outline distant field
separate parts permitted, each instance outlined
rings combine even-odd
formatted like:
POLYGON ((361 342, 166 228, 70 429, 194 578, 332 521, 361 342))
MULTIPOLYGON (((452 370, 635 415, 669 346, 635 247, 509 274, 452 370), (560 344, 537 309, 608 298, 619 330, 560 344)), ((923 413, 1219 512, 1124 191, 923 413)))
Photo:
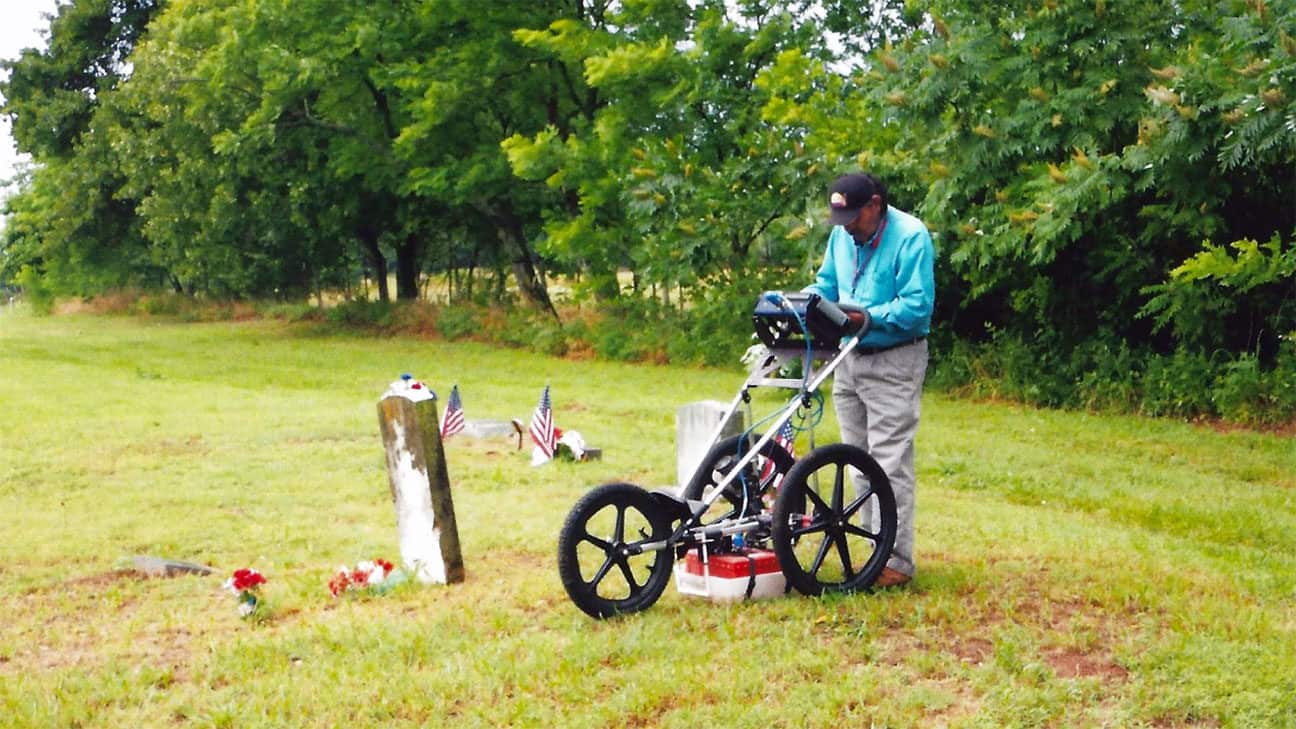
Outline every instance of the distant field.
MULTIPOLYGON (((674 481, 674 410, 690 400, 732 398, 740 372, 564 361, 480 345, 328 336, 278 322, 175 324, 82 315, 35 318, 5 308, 0 311, 0 512, 8 516, 0 556, 0 726, 574 726, 579 727, 1296 726, 1296 440, 1271 435, 1215 432, 1175 422, 1045 411, 927 396, 919 442, 918 578, 910 590, 820 599, 798 597, 721 607, 668 593, 645 614, 592 622, 567 602, 554 565, 557 531, 569 507, 592 485, 616 478, 655 487, 674 481), (374 556, 399 557, 374 404, 400 372, 412 372, 444 395, 458 383, 469 419, 527 418, 546 382, 552 386, 557 423, 605 449, 602 462, 532 467, 510 441, 454 438, 446 444, 468 581, 458 586, 402 589, 378 599, 334 600, 325 586, 336 567, 374 556), (266 573, 270 619, 258 625, 241 621, 220 582, 245 565, 266 573), (212 576, 144 580, 123 569, 139 553, 213 564, 212 576)), ((820 443, 837 439, 831 412, 817 431, 820 443)))

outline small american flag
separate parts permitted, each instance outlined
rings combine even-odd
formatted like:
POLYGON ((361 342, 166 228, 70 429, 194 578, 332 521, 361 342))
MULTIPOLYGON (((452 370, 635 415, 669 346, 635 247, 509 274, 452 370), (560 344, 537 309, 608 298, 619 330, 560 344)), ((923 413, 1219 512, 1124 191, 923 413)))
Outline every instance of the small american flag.
POLYGON ((464 430, 465 422, 460 395, 456 384, 452 389, 444 416, 441 425, 440 433, 443 440, 464 430))
MULTIPOLYGON (((794 443, 796 434, 789 419, 780 429, 772 441, 787 451, 789 455, 795 457, 794 443)), ((763 483, 773 476, 775 467, 775 460, 766 457, 760 475, 760 481, 763 483)))
POLYGON ((556 448, 556 436, 554 426, 550 396, 550 388, 547 384, 530 422, 529 432, 532 440, 547 459, 552 459, 556 448))

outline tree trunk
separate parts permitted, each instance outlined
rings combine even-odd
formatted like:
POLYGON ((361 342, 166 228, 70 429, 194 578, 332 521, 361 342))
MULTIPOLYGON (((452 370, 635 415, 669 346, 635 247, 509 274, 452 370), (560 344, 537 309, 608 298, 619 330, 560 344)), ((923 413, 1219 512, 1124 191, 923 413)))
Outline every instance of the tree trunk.
POLYGON ((506 295, 507 289, 506 283, 507 279, 507 272, 504 267, 497 265, 494 270, 495 271, 494 282, 495 298, 502 299, 506 295))
POLYGON ((401 245, 397 247, 396 260, 397 296, 399 300, 415 300, 419 298, 418 279, 420 262, 423 244, 415 234, 410 234, 401 245))
POLYGON ((466 285, 460 287, 464 290, 461 295, 466 295, 466 300, 471 301, 473 293, 475 275, 475 271, 479 262, 481 250, 481 245, 480 240, 477 240, 474 245, 472 254, 469 261, 464 280, 466 285))
POLYGON ((515 253, 511 267, 520 292, 529 303, 544 309, 558 321, 559 316, 547 292, 547 288, 536 267, 534 257, 527 241, 521 223, 512 212, 511 206, 506 200, 499 208, 479 204, 479 209, 489 218, 496 229, 506 252, 511 248, 515 253))
POLYGON ((530 304, 543 308, 557 320, 559 316, 548 295, 546 286, 536 270, 532 260, 529 256, 524 256, 513 262, 512 267, 514 276, 518 283, 519 289, 530 304))
POLYGON ((517 255, 511 265, 514 277, 523 296, 530 304, 543 308, 557 320, 559 317, 547 292, 547 287, 536 268, 535 262, 520 225, 515 225, 508 228, 501 228, 501 237, 506 244, 512 243, 517 255))
POLYGON ((387 278, 387 265, 378 242, 379 235, 377 229, 371 224, 366 222, 359 225, 357 231, 357 236, 360 242, 362 255, 374 274, 378 288, 380 301, 385 302, 391 301, 387 278))

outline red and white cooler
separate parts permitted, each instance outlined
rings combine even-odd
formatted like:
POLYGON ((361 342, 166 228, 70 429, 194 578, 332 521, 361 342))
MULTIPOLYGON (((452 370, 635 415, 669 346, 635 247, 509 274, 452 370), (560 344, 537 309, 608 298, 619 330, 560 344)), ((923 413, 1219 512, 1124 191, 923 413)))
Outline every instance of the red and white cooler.
POLYGON ((699 554, 698 550, 690 550, 684 559, 675 564, 676 589, 683 595, 703 597, 715 602, 730 602, 781 596, 786 592, 786 581, 773 551, 751 548, 721 553, 699 554))

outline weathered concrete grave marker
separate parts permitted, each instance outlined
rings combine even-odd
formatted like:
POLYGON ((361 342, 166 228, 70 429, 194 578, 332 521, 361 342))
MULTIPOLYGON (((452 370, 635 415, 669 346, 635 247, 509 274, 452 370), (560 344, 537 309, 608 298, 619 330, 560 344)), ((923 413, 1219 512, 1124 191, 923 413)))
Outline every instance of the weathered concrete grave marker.
POLYGON ((677 485, 682 488, 686 485, 710 447, 713 434, 720 428, 717 440, 741 434, 744 429, 744 417, 741 410, 736 410, 730 418, 721 425, 727 407, 725 403, 712 400, 706 400, 687 404, 678 409, 676 415, 677 475, 677 485))
POLYGON ((402 561, 419 582, 444 584, 464 581, 465 575, 454 513, 444 449, 441 439, 434 392, 408 375, 402 375, 402 380, 391 385, 377 405, 392 496, 396 511, 402 561))

